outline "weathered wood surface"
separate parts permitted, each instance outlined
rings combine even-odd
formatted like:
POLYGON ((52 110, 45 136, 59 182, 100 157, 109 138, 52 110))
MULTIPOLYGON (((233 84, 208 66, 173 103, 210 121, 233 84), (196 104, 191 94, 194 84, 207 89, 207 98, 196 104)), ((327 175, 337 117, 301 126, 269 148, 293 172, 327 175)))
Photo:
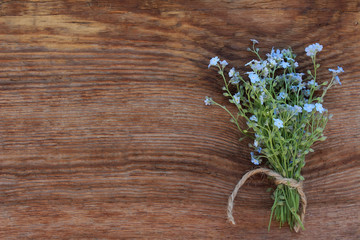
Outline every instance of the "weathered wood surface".
POLYGON ((359 2, 355 0, 303 1, 292 0, 196 1, 75 1, 9 0, 0 2, 0 239, 136 238, 157 239, 359 239, 360 181, 359 177, 360 137, 360 54, 359 2), (226 100, 221 96, 221 81, 215 77, 215 70, 207 70, 208 60, 216 55, 245 71, 243 65, 253 57, 246 51, 251 37, 259 40, 263 53, 273 46, 281 48, 290 46, 298 53, 301 69, 305 70, 311 65, 303 50, 310 43, 319 42, 325 46, 320 58, 322 81, 330 76, 326 68, 342 65, 346 72, 342 77, 343 86, 330 90, 325 107, 335 115, 326 128, 327 141, 315 146, 315 153, 308 155, 304 174, 306 178, 305 189, 309 203, 306 219, 306 230, 297 235, 286 228, 280 230, 274 222, 269 234, 267 228, 272 200, 266 190, 272 184, 264 177, 254 177, 242 189, 235 203, 235 217, 238 225, 232 226, 226 220, 226 201, 240 177, 255 166, 250 164, 247 143, 237 141, 240 135, 228 121, 228 116, 221 109, 203 106, 204 95, 208 95, 225 104, 226 100))

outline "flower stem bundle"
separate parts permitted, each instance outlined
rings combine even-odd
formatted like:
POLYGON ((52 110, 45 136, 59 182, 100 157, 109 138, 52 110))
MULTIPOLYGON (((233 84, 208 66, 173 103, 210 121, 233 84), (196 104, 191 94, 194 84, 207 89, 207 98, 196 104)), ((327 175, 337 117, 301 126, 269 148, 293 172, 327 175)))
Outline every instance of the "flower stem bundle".
MULTIPOLYGON (((253 150, 250 154, 251 162, 256 165, 265 164, 270 170, 279 174, 282 178, 300 182, 304 180, 301 171, 305 164, 305 155, 313 151, 312 146, 315 141, 324 141, 326 138, 323 133, 325 127, 331 116, 323 106, 324 96, 330 88, 337 84, 342 85, 338 76, 344 70, 340 67, 328 70, 332 73, 331 80, 318 84, 317 79, 317 73, 320 66, 316 61, 317 53, 321 51, 323 46, 317 43, 311 45, 305 48, 306 55, 311 58, 313 69, 304 74, 296 71, 299 65, 296 61, 296 56, 291 49, 273 49, 263 59, 259 53, 259 49, 255 47, 258 42, 252 39, 253 45, 248 49, 258 57, 246 64, 251 70, 247 72, 248 80, 241 76, 235 68, 227 69, 228 63, 215 57, 210 60, 209 67, 214 66, 218 68, 218 73, 224 83, 223 89, 225 97, 229 98, 230 103, 235 104, 237 110, 234 114, 226 107, 216 102, 210 97, 205 98, 205 105, 216 105, 222 108, 231 116, 231 120, 245 137, 250 137, 254 141, 249 145, 253 150), (241 126, 241 120, 246 120, 246 128, 241 126)), ((304 228, 300 210, 301 198, 297 189, 287 184, 278 184, 272 195, 274 202, 272 207, 269 228, 273 219, 277 220, 282 227, 286 222, 291 229, 304 228)))

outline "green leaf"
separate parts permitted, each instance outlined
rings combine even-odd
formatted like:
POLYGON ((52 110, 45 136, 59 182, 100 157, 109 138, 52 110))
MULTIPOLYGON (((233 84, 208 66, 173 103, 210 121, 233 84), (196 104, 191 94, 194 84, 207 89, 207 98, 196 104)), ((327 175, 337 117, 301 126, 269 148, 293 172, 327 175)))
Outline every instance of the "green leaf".
POLYGON ((319 141, 324 141, 328 138, 325 136, 324 136, 320 138, 319 141))

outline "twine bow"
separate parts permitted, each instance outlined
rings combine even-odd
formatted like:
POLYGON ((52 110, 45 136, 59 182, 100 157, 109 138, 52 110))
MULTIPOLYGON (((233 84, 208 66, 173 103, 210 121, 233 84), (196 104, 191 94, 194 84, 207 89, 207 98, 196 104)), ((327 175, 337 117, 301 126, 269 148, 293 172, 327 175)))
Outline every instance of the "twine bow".
MULTIPOLYGON (((228 206, 227 213, 228 219, 231 223, 235 225, 235 222, 232 213, 234 204, 234 200, 238 192, 238 191, 248 178, 259 173, 263 173, 267 174, 267 175, 275 178, 274 182, 275 182, 276 185, 283 184, 288 186, 297 190, 299 194, 301 199, 302 209, 300 216, 300 219, 303 224, 306 210, 307 200, 305 194, 303 190, 303 186, 302 181, 299 182, 293 179, 289 178, 284 178, 279 174, 276 172, 266 168, 258 168, 253 170, 246 173, 240 180, 235 187, 235 188, 232 193, 229 197, 228 202, 228 206)), ((296 224, 294 228, 295 232, 299 232, 300 228, 301 228, 300 224, 296 224)))

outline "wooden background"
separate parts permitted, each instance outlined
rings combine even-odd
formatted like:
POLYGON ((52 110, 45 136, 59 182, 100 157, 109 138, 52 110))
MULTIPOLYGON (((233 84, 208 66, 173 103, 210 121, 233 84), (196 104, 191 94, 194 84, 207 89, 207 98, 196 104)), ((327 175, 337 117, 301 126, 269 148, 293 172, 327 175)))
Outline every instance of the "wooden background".
POLYGON ((360 180, 359 175, 360 139, 360 3, 356 0, 301 1, 295 0, 236 0, 171 1, 167 0, 121 1, 56 1, 40 0, 18 1, 2 0, 0 7, 0 239, 120 239, 133 238, 156 239, 359 239, 360 180), (330 78, 327 68, 341 65, 346 71, 341 77, 343 85, 332 89, 327 96, 325 106, 334 116, 327 126, 327 141, 314 145, 315 153, 309 155, 303 172, 306 179, 305 188, 309 204, 306 219, 306 230, 299 234, 293 233, 286 227, 279 229, 275 221, 269 234, 267 228, 272 202, 266 188, 273 186, 264 176, 253 177, 240 191, 235 203, 235 218, 238 224, 234 227, 226 221, 227 198, 242 175, 254 167, 250 162, 248 142, 238 142, 240 135, 221 109, 203 105, 204 96, 211 96, 222 104, 227 104, 221 93, 222 82, 216 76, 216 71, 207 69, 209 59, 216 55, 245 71, 244 64, 253 58, 246 50, 250 43, 249 38, 258 39, 263 55, 274 46, 280 48, 291 46, 297 54, 302 72, 312 66, 303 49, 309 44, 319 42, 325 46, 319 57, 322 65, 320 82, 330 78))

